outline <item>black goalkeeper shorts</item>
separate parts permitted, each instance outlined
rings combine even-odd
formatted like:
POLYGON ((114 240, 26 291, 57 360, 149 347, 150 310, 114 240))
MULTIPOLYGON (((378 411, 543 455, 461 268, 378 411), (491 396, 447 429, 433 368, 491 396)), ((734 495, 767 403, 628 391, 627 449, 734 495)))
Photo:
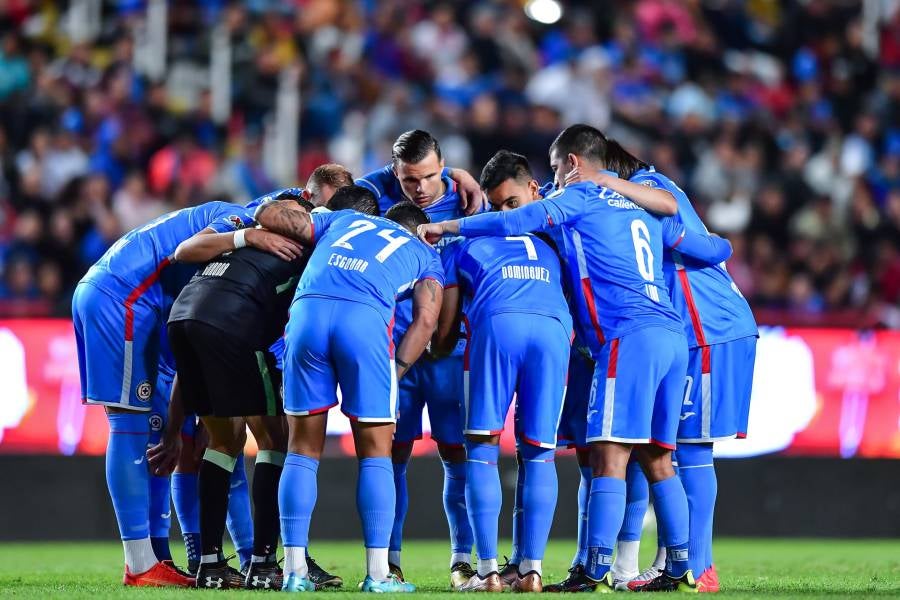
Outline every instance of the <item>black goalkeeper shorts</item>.
POLYGON ((232 417, 245 416, 284 415, 281 393, 282 380, 273 355, 247 346, 242 340, 206 323, 193 320, 184 320, 168 323, 168 338, 176 363, 179 383, 186 413, 194 413, 200 416, 232 417))

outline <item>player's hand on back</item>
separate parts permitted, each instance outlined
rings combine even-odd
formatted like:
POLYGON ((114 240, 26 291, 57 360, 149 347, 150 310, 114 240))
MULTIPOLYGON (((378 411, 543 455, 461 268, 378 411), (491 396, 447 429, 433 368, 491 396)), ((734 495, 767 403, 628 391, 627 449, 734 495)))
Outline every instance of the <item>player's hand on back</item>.
POLYGON ((282 235, 262 229, 251 229, 246 232, 245 240, 247 245, 270 253, 286 261, 291 261, 301 256, 303 251, 301 246, 296 242, 282 235))

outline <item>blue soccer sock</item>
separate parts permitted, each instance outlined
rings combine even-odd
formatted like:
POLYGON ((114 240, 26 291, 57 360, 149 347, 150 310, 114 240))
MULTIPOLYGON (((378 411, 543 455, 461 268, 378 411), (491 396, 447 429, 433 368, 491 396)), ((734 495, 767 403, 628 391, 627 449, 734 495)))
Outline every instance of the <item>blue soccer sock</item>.
POLYGON ((189 570, 195 570, 200 561, 201 551, 199 530, 200 526, 198 491, 198 477, 196 473, 175 473, 171 477, 171 491, 172 499, 184 541, 186 554, 189 570))
POLYGON ((392 463, 396 501, 394 518, 389 547, 391 558, 390 562, 399 566, 400 552, 402 548, 402 538, 403 528, 409 505, 407 478, 407 472, 408 462, 392 463))
POLYGON ((243 452, 237 456, 234 469, 231 475, 227 517, 227 528, 235 547, 240 563, 242 567, 250 563, 253 552, 253 520, 250 499, 250 491, 246 474, 243 452))
POLYGON ((155 556, 159 561, 172 560, 171 551, 169 545, 169 533, 171 525, 171 506, 170 483, 169 477, 150 476, 150 507, 149 520, 151 540, 155 556))
POLYGON ((578 518, 577 541, 577 551, 572 561, 571 566, 581 565, 584 566, 587 560, 588 540, 587 527, 588 529, 588 505, 590 494, 592 475, 592 470, 590 466, 579 466, 580 475, 580 479, 578 491, 578 518))
POLYGON ((523 530, 521 534, 521 544, 522 560, 519 564, 519 573, 524 574, 533 571, 542 574, 541 564, 552 524, 558 496, 558 483, 555 460, 555 449, 548 449, 528 444, 523 444, 521 453, 526 473, 522 504, 523 512, 523 530))
POLYGON ((681 577, 689 568, 688 556, 689 524, 689 513, 687 499, 679 477, 673 476, 667 479, 652 484, 651 489, 654 500, 658 525, 667 554, 666 563, 666 573, 673 577, 681 577))
POLYGON ((649 484, 637 460, 632 460, 628 463, 626 475, 626 503, 624 520, 618 536, 616 555, 613 568, 616 576, 631 577, 639 575, 639 550, 644 518, 649 504, 649 484))
POLYGON ((689 545, 690 565, 696 578, 712 565, 713 518, 717 493, 717 482, 713 459, 713 443, 707 444, 679 444, 677 451, 679 466, 679 474, 688 500, 690 531, 689 545))
POLYGON ((525 466, 520 449, 517 447, 516 455, 517 463, 517 474, 513 512, 512 537, 511 555, 509 562, 518 566, 522 559, 522 533, 524 529, 523 497, 526 474, 525 466))
POLYGON ((466 463, 443 461, 444 475, 443 500, 449 528, 452 554, 451 565, 457 561, 470 562, 474 538, 469 520, 465 496, 466 478, 466 463))
POLYGON ((592 481, 588 509, 588 555, 586 566, 587 576, 596 581, 602 579, 611 568, 614 546, 624 518, 626 499, 626 481, 612 477, 594 477, 592 481))
POLYGON ((466 502, 478 552, 478 575, 487 576, 487 569, 496 570, 498 523, 502 500, 501 486, 498 468, 499 446, 494 444, 484 444, 466 440, 467 459, 466 464, 466 502))
POLYGON ((308 546, 310 520, 317 500, 317 473, 319 461, 304 455, 288 452, 279 484, 279 506, 282 542, 285 547, 285 574, 294 573, 301 577, 305 577, 307 573, 305 550, 308 546))
POLYGON ((362 524, 364 543, 367 548, 388 548, 395 514, 396 495, 393 483, 393 469, 390 459, 385 456, 359 459, 357 490, 357 506, 362 524))
POLYGON ((130 572, 135 574, 147 571, 157 562, 149 539, 150 481, 145 455, 150 435, 149 415, 145 413, 106 413, 110 429, 106 457, 106 479, 125 552, 125 562, 130 572))

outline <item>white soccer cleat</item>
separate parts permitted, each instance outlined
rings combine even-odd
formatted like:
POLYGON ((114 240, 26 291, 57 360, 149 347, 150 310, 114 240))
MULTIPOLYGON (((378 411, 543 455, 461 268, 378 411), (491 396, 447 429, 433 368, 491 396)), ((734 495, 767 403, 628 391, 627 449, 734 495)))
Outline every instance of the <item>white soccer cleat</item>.
POLYGON ((618 591, 627 591, 632 590, 634 586, 642 585, 659 577, 664 570, 656 565, 652 565, 640 573, 629 579, 621 578, 617 576, 614 582, 615 589, 618 591))

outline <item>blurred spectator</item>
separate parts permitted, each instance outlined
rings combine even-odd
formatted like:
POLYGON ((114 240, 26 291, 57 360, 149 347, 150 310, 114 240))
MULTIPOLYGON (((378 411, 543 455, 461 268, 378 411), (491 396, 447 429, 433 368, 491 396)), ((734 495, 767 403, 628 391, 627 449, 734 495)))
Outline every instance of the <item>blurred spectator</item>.
POLYGON ((69 294, 82 273, 119 235, 167 211, 213 199, 243 202, 290 182, 275 170, 278 128, 276 107, 283 96, 286 69, 299 73, 300 143, 295 171, 302 178, 323 162, 343 162, 357 175, 388 163, 392 141, 404 130, 424 127, 441 139, 448 165, 477 172, 498 148, 525 153, 541 181, 548 180, 547 149, 561 128, 579 121, 598 126, 682 186, 713 231, 730 237, 735 251, 728 268, 753 306, 813 315, 849 309, 884 315, 900 315, 900 6, 897 2, 865 3, 857 1, 711 2, 672 0, 567 1, 561 21, 547 26, 528 20, 520 2, 419 2, 412 0, 300 0, 294 3, 248 2, 170 3, 165 72, 150 74, 144 60, 151 52, 133 32, 141 30, 146 3, 126 2, 105 11, 97 39, 68 40, 56 2, 0 3, 0 296, 44 314, 66 314, 69 294), (229 41, 228 115, 216 112, 219 92, 208 72, 215 31, 229 41))

